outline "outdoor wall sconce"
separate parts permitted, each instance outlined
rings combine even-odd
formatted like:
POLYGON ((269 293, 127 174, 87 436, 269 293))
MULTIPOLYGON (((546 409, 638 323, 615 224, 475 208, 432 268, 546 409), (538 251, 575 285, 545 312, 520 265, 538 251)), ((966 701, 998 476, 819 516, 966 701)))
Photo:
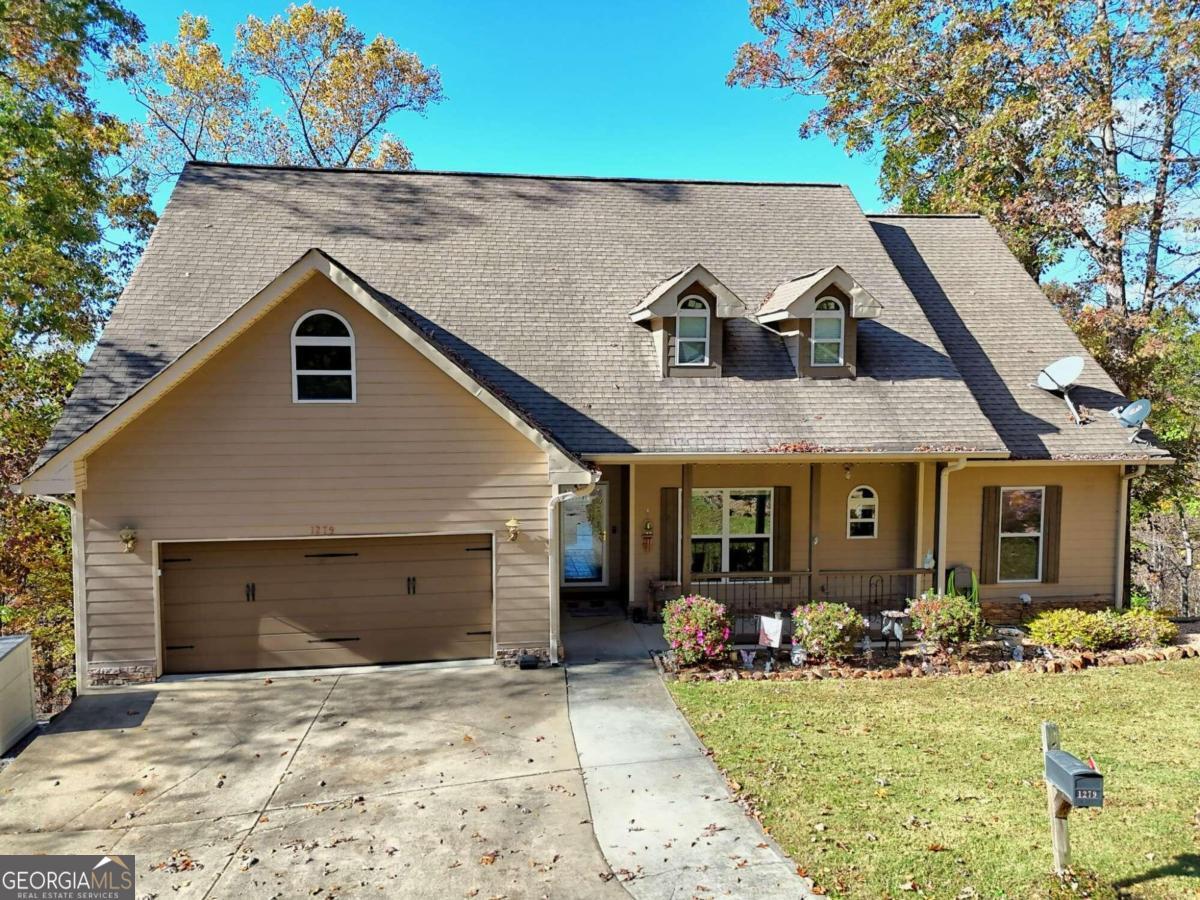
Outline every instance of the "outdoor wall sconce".
POLYGON ((505 525, 507 529, 507 542, 516 542, 520 534, 520 521, 514 517, 506 521, 505 525))
POLYGON ((847 481, 851 478, 851 474, 854 467, 852 463, 847 463, 843 465, 844 471, 844 476, 847 481))
POLYGON ((125 526, 119 532, 119 538, 124 546, 124 552, 129 553, 133 552, 137 541, 137 530, 130 526, 125 526))
POLYGON ((648 518, 644 520, 642 527, 642 543, 643 549, 647 551, 651 549, 654 533, 652 521, 648 518))

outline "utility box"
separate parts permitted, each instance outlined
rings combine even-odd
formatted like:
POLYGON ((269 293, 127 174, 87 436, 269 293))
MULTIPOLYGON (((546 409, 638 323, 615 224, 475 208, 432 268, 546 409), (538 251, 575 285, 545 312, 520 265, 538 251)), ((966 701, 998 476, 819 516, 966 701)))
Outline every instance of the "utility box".
POLYGON ((6 752, 37 725, 31 642, 28 635, 0 636, 0 753, 6 752))
POLYGON ((1103 775, 1095 770, 1070 753, 1060 750, 1050 750, 1045 753, 1045 779, 1076 808, 1103 807, 1103 775))

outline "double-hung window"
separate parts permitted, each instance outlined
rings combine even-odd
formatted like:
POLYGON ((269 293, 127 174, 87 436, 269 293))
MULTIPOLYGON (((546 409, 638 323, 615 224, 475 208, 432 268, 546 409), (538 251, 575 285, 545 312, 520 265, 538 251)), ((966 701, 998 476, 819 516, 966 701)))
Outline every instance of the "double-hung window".
POLYGON ((691 572, 698 574, 724 572, 769 572, 772 563, 773 503, 773 490, 769 488, 706 489, 693 489, 691 499, 691 572))
POLYGON ((999 567, 998 578, 999 582, 1033 582, 1042 580, 1042 549, 1044 530, 1044 501, 1045 489, 1041 487, 1005 487, 1000 489, 999 567))
POLYGON ((675 365, 680 366, 708 366, 710 358, 710 324, 709 307, 707 301, 700 297, 690 296, 681 300, 677 311, 676 356, 675 365))
POLYGON ((811 366, 841 366, 844 362, 844 311, 841 303, 834 298, 826 297, 817 301, 812 317, 811 366))

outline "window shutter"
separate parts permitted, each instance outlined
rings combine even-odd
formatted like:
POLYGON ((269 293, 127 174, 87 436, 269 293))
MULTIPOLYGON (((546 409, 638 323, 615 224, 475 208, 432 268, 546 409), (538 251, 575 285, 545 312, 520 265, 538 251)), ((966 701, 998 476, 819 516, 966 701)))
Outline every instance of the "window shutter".
POLYGON ((1045 487, 1043 516, 1042 561, 1042 583, 1058 583, 1061 535, 1062 487, 1058 485, 1050 485, 1045 487))
POLYGON ((679 581, 678 567, 679 549, 678 508, 680 489, 675 487, 663 487, 660 493, 660 525, 659 529, 660 545, 660 578, 665 581, 679 581))
MULTIPOLYGON (((772 569, 776 571, 786 571, 791 569, 791 486, 776 486, 773 490, 772 529, 772 569)), ((786 577, 775 579, 775 583, 787 584, 790 580, 786 577)))
POLYGON ((997 486, 983 487, 981 543, 979 581, 983 584, 998 584, 1000 513, 1001 488, 997 486))

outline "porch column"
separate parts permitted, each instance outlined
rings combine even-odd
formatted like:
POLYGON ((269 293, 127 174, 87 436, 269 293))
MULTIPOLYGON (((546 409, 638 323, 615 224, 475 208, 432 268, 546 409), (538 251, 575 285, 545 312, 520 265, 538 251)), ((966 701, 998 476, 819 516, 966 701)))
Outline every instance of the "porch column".
POLYGON ((680 537, 680 577, 682 594, 686 595, 691 593, 691 548, 692 532, 691 499, 693 476, 693 464, 683 464, 681 468, 681 514, 680 537))

